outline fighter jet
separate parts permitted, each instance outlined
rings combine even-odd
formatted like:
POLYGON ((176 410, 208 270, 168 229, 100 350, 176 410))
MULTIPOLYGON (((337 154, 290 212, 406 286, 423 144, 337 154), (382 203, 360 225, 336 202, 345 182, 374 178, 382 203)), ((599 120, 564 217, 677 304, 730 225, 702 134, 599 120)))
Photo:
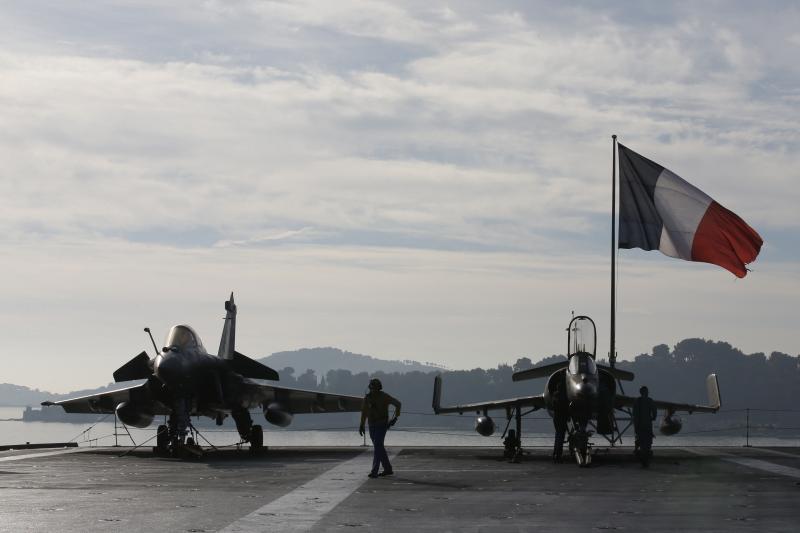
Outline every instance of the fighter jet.
MULTIPOLYGON (((589 466, 592 456, 590 438, 595 432, 605 438, 612 445, 621 442, 622 435, 631 425, 631 410, 637 398, 623 394, 621 381, 633 381, 633 373, 595 363, 596 330, 594 322, 588 316, 575 316, 569 323, 567 338, 568 342, 567 360, 514 373, 512 379, 518 381, 548 377, 543 394, 492 401, 441 407, 442 380, 440 374, 434 378, 433 409, 436 414, 474 412, 478 414, 475 424, 476 431, 483 436, 491 436, 495 431, 495 424, 487 412, 493 410, 505 410, 507 421, 505 436, 513 416, 516 422, 516 436, 512 439, 510 454, 516 462, 521 454, 521 417, 537 410, 546 409, 552 418, 557 407, 567 409, 567 439, 570 451, 580 466, 589 466), (628 425, 620 431, 618 421, 627 417, 628 425)), ((715 374, 710 374, 706 380, 709 406, 654 400, 655 408, 665 411, 659 428, 662 434, 672 435, 680 431, 683 422, 674 414, 679 411, 688 412, 717 412, 721 405, 718 381, 715 374)))
POLYGON ((145 350, 112 373, 116 382, 147 380, 142 383, 107 392, 54 402, 48 401, 41 405, 61 405, 67 413, 114 413, 124 425, 140 428, 148 427, 156 416, 166 415, 168 424, 158 426, 155 452, 175 455, 191 448, 196 453, 198 446, 196 431, 189 420, 191 416, 206 416, 216 420, 218 426, 229 415, 233 418, 242 443, 249 443, 252 452, 263 448, 263 434, 261 425, 254 425, 249 410, 253 408, 261 408, 267 421, 282 428, 288 426, 296 413, 356 412, 361 410, 362 401, 360 397, 281 387, 256 381, 280 379, 276 371, 235 351, 236 309, 233 294, 225 304, 226 315, 218 355, 209 354, 195 331, 189 325, 176 325, 171 328, 161 349, 157 348, 150 331, 146 328, 157 354, 151 359, 145 350))

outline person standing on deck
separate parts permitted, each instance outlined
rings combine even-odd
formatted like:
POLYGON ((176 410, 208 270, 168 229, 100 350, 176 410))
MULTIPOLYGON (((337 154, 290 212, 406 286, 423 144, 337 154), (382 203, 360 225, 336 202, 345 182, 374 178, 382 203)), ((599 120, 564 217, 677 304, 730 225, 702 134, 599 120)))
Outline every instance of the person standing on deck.
POLYGON ((644 466, 648 462, 651 452, 653 438, 652 423, 657 418, 657 412, 654 402, 649 396, 649 389, 645 386, 640 387, 640 397, 634 401, 632 413, 633 422, 636 439, 635 444, 635 453, 644 454, 644 466))
POLYGON ((389 428, 395 424, 400 414, 401 402, 388 394, 382 391, 382 384, 378 378, 372 378, 369 383, 369 391, 366 395, 363 402, 359 432, 362 437, 365 433, 365 421, 369 422, 369 434, 373 444, 374 452, 372 469, 368 477, 373 478, 392 475, 393 471, 384 444, 385 437, 389 428), (393 405, 395 409, 393 418, 389 421, 389 405, 393 405), (379 468, 382 464, 383 471, 378 473, 379 468))

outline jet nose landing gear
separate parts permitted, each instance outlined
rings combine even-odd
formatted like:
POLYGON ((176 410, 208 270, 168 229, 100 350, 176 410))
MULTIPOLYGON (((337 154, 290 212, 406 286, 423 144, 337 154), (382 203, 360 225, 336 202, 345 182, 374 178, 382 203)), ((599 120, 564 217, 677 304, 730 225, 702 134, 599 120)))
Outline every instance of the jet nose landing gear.
POLYGON ((578 430, 569 435, 569 448, 570 452, 575 458, 577 464, 581 467, 587 467, 591 464, 592 458, 592 443, 588 441, 592 433, 584 430, 578 430))

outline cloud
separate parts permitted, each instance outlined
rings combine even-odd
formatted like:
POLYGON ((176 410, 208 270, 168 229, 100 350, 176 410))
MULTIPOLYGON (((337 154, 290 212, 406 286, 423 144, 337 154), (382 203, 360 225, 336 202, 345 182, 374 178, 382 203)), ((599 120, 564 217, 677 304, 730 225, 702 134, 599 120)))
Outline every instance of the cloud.
MULTIPOLYGON (((205 292, 246 275, 255 301, 269 296, 262 285, 290 278, 280 303, 290 310, 280 329, 295 332, 274 343, 276 350, 324 340, 368 352, 414 358, 412 337, 458 368, 464 328, 474 332, 468 364, 524 351, 525 324, 542 321, 536 336, 564 327, 549 315, 581 305, 604 312, 607 262, 611 134, 692 182, 756 227, 768 241, 755 273, 732 289, 724 272, 709 282, 706 267, 634 257, 637 268, 627 271, 637 291, 655 290, 638 281, 657 271, 660 300, 630 302, 677 336, 695 329, 666 288, 672 283, 732 308, 743 291, 763 313, 770 298, 776 301, 771 323, 780 324, 796 282, 800 153, 796 51, 798 10, 790 4, 756 12, 741 3, 644 6, 631 2, 598 10, 592 2, 557 7, 545 2, 457 3, 356 1, 330 2, 118 2, 67 6, 57 1, 0 7, 0 157, 4 162, 0 191, 0 275, 17 296, 34 295, 26 319, 58 322, 35 307, 67 313, 69 302, 99 302, 109 307, 111 293, 134 309, 148 303, 217 301, 205 292), (311 322, 298 310, 303 306, 320 309, 311 322), (47 266, 20 271, 26 260, 47 266), (404 302, 395 316, 390 299, 404 302), (326 311, 339 316, 331 327, 326 311), (383 312, 392 326, 378 322, 383 312)), ((792 327, 775 326, 769 337, 741 326, 741 319, 730 316, 712 329, 720 335, 791 345, 792 327)), ((627 333, 643 340, 655 326, 632 318, 627 333)), ((75 322, 59 333, 79 346, 75 322)), ((96 317, 108 328, 123 327, 107 317, 96 317)), ((144 319, 126 310, 125 321, 144 319)), ((13 316, 11 302, 0 309, 13 316)))

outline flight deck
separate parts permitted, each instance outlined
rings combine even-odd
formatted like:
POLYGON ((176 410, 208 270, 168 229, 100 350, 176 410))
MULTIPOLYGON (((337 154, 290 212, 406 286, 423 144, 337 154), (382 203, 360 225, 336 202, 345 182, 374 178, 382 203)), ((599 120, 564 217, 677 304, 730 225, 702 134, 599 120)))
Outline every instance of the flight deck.
POLYGON ((800 514, 800 448, 658 448, 649 469, 642 468, 627 447, 598 451, 590 468, 579 468, 574 462, 552 463, 549 448, 531 448, 517 465, 501 459, 498 448, 390 448, 395 476, 368 480, 372 448, 314 448, 271 448, 258 455, 232 449, 213 451, 193 461, 152 456, 151 451, 112 448, 6 451, 0 453, 0 532, 52 531, 168 531, 172 532, 249 531, 405 531, 424 532, 605 531, 797 531, 800 514))

